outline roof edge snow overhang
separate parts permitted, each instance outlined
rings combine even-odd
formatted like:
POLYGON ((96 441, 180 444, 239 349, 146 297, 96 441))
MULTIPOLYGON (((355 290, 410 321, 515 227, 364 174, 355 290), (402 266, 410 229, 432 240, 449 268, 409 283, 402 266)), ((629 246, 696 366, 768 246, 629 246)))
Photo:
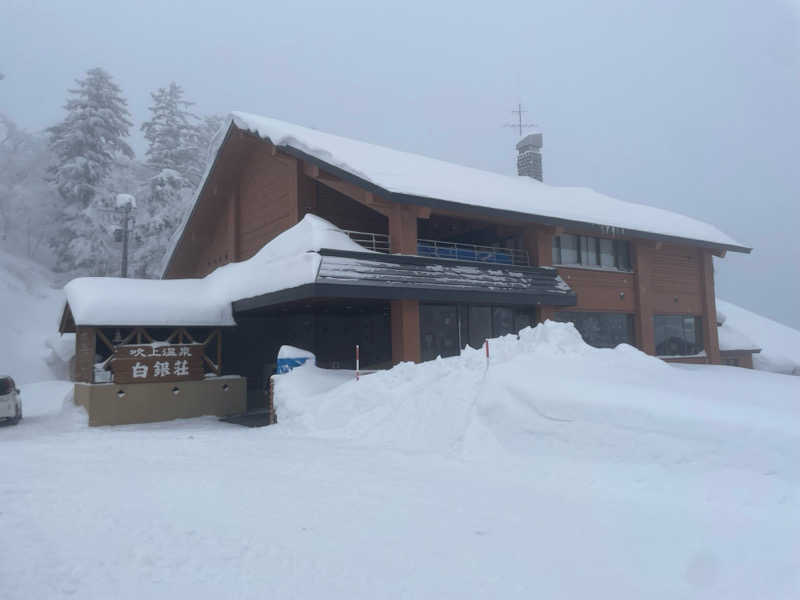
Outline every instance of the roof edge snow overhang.
MULTIPOLYGON (((291 302, 316 298, 378 300, 415 300, 431 302, 520 305, 535 306, 557 306, 570 307, 576 305, 578 296, 573 292, 535 293, 500 291, 481 289, 461 289, 449 287, 435 288, 416 286, 381 285, 369 282, 330 283, 325 282, 316 282, 234 301, 232 305, 234 315, 291 302)), ((464 266, 489 271, 500 269, 512 269, 519 272, 557 276, 555 269, 543 267, 528 267, 432 258, 418 256, 321 249, 318 253, 323 256, 357 259, 363 261, 384 262, 389 261, 397 264, 427 266, 433 265, 464 266)))
MULTIPOLYGON (((280 150, 294 157, 314 165, 343 180, 361 187, 366 190, 400 204, 411 205, 420 205, 434 209, 462 212, 482 216, 490 216, 514 219, 522 222, 558 226, 565 226, 589 229, 600 229, 599 233, 607 235, 609 230, 615 230, 631 236, 650 240, 682 244, 687 244, 719 251, 729 251, 750 254, 753 248, 745 246, 731 245, 638 230, 620 228, 583 221, 574 220, 461 203, 443 199, 392 192, 315 156, 289 145, 284 144, 276 146, 280 150)), ((252 132, 242 130, 263 140, 269 138, 263 138, 252 132)))

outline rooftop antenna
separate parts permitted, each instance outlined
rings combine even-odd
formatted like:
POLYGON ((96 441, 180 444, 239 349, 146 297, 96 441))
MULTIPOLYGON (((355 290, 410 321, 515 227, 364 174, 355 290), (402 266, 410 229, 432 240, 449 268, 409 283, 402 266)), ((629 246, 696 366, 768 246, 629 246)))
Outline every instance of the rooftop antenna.
POLYGON ((538 126, 533 123, 528 123, 524 122, 524 114, 528 112, 528 111, 524 109, 520 102, 517 108, 511 111, 515 117, 516 123, 507 123, 502 126, 518 129, 520 137, 523 135, 523 130, 535 128, 538 126))

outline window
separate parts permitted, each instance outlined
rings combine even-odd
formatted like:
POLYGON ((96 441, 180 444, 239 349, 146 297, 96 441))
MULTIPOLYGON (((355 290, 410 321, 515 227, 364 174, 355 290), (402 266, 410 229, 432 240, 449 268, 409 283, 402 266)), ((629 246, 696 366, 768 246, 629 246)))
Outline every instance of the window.
POLYGON ((475 348, 480 348, 485 340, 492 337, 492 311, 491 306, 480 306, 470 305, 468 312, 469 345, 475 348))
POLYGON ((702 318, 690 315, 655 315, 654 320, 654 326, 656 353, 659 356, 690 356, 702 352, 704 348, 702 338, 702 318))
POLYGON ((567 234, 563 234, 553 237, 552 256, 553 265, 574 265, 626 271, 631 271, 629 241, 567 234))
POLYGON ((460 351, 459 346, 459 320, 458 305, 421 305, 420 310, 421 354, 422 360, 431 360, 439 356, 445 357, 458 355, 460 351))
POLYGON ((462 304, 458 305, 420 304, 420 317, 421 352, 423 360, 430 360, 438 356, 453 356, 459 354, 459 350, 469 345, 479 350, 487 339, 518 333, 522 329, 535 323, 535 309, 528 307, 518 307, 462 304))
POLYGON ((587 344, 597 347, 606 348, 612 348, 622 343, 635 344, 633 332, 633 320, 632 315, 616 313, 561 311, 554 314, 554 320, 562 322, 572 322, 580 333, 587 344))
POLYGON ((496 337, 518 332, 514 328, 514 312, 511 307, 495 306, 493 309, 493 336, 496 337))

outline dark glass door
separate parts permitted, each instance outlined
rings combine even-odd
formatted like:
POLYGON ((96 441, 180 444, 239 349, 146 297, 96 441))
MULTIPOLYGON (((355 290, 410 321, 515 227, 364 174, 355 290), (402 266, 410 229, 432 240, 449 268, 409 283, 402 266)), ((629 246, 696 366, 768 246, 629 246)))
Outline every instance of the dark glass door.
POLYGON ((459 355, 460 351, 459 344, 459 328, 458 309, 456 305, 444 305, 422 304, 420 310, 421 355, 423 361, 435 359, 438 355, 443 357, 459 355))

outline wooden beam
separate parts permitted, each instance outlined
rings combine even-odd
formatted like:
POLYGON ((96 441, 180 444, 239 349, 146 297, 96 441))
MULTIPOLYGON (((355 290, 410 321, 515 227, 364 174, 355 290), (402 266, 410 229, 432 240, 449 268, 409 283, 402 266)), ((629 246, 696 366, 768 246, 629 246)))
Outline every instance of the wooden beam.
POLYGON ((221 374, 222 356, 222 339, 221 332, 218 328, 216 331, 217 337, 217 370, 216 372, 218 376, 221 374))
POLYGON ((96 330, 96 334, 99 339, 113 352, 114 350, 114 346, 111 341, 108 340, 108 339, 99 328, 97 329, 96 330))
POLYGON ((303 171, 305 175, 314 179, 318 179, 320 176, 320 170, 318 166, 314 164, 306 163, 308 162, 303 162, 303 171))
POLYGON ((354 184, 341 180, 330 174, 320 170, 318 166, 304 163, 303 170, 305 175, 367 207, 385 216, 389 216, 390 211, 392 210, 393 204, 377 197, 370 191, 364 189, 354 184))
POLYGON ((184 337, 188 339, 190 343, 194 344, 198 343, 195 340, 184 327, 183 330, 184 337))

